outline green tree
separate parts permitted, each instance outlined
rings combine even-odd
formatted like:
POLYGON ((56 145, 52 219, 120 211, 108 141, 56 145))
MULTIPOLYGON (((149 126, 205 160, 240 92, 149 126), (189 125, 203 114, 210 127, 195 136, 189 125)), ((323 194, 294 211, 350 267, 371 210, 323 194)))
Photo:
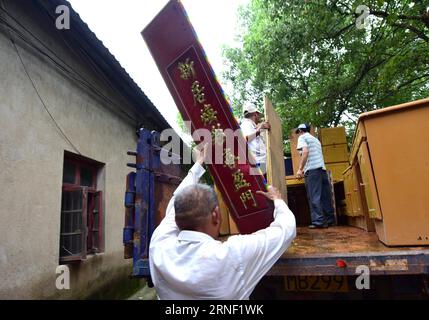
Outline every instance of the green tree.
POLYGON ((261 104, 263 95, 269 96, 283 120, 285 136, 301 122, 309 122, 318 127, 345 125, 352 129, 357 118, 360 113, 429 96, 429 15, 428 10, 429 2, 417 1, 342 0, 314 1, 306 0, 251 0, 247 6, 240 8, 240 28, 237 38, 241 46, 237 48, 224 48, 224 56, 229 70, 223 74, 225 79, 232 82, 234 90, 232 96, 235 108, 245 101, 252 101, 261 104), (363 19, 362 12, 356 10, 359 5, 366 5, 370 14, 365 20, 365 27, 361 30, 358 25, 363 19))

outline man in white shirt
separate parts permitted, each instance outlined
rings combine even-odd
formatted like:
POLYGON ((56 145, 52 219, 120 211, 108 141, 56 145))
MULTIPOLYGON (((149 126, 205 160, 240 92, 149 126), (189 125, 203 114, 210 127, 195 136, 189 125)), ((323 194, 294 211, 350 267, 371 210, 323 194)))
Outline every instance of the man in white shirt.
POLYGON ((268 187, 268 192, 257 191, 275 202, 274 220, 269 227, 248 235, 237 235, 229 237, 225 242, 217 241, 221 223, 221 218, 216 195, 212 188, 206 185, 198 184, 199 179, 206 172, 202 166, 204 159, 204 151, 198 154, 196 162, 175 192, 167 208, 166 216, 153 233, 150 244, 149 260, 152 279, 160 299, 248 299, 257 284, 291 244, 296 235, 296 226, 294 216, 282 199, 279 191, 272 187, 268 187))
POLYGON ((249 150, 254 158, 257 165, 259 165, 265 174, 266 154, 267 152, 265 143, 263 138, 261 135, 261 131, 265 129, 269 130, 271 125, 267 122, 260 122, 261 112, 259 112, 255 106, 251 104, 246 104, 243 108, 243 113, 244 117, 241 122, 240 125, 243 135, 247 141, 249 150))
POLYGON ((331 187, 326 170, 322 149, 320 141, 309 133, 310 127, 305 124, 300 124, 296 130, 298 136, 297 149, 301 151, 301 157, 297 174, 297 178, 301 179, 305 175, 305 183, 311 214, 312 223, 308 228, 325 228, 335 224, 334 209, 332 203, 332 198, 331 187))

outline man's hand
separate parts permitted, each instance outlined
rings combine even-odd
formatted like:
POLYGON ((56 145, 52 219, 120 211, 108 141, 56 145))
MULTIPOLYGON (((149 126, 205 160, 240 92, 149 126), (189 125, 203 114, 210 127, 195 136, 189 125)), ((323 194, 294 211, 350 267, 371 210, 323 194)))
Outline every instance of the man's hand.
POLYGON ((207 160, 209 152, 208 151, 210 144, 204 142, 202 143, 201 143, 193 149, 195 154, 195 161, 201 165, 203 165, 207 160))
POLYGON ((296 176, 298 179, 302 179, 304 175, 302 168, 301 170, 300 168, 297 172, 296 176))
POLYGON ((258 132, 260 132, 260 131, 265 129, 269 130, 270 129, 270 125, 269 122, 262 122, 258 124, 256 129, 257 129, 258 132))
POLYGON ((280 199, 281 201, 282 197, 281 194, 278 189, 272 186, 267 186, 267 188, 268 192, 258 191, 255 192, 258 194, 260 194, 273 201, 276 200, 280 199))

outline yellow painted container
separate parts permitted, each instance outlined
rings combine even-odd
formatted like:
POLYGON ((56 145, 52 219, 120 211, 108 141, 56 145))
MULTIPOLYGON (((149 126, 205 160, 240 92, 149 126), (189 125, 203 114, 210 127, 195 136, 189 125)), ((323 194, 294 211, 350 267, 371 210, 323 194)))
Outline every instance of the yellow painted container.
POLYGON ((343 179, 343 175, 342 174, 344 171, 349 165, 348 160, 347 162, 331 163, 326 163, 326 169, 331 171, 332 172, 332 176, 334 181, 339 181, 343 179))
POLYGON ((362 114, 358 121, 358 129, 364 129, 354 136, 358 141, 354 141, 358 146, 353 148, 351 161, 359 163, 361 178, 360 183, 364 189, 364 194, 370 210, 375 223, 375 229, 380 240, 387 245, 429 245, 429 189, 427 185, 429 178, 429 98, 411 102, 362 114))
POLYGON ((363 215, 362 204, 362 200, 360 191, 359 187, 359 183, 356 176, 356 170, 355 166, 351 166, 347 168, 347 169, 344 175, 344 184, 345 194, 347 206, 347 215, 352 216, 359 216, 363 215))
POLYGON ((335 127, 333 128, 323 128, 319 129, 318 134, 319 139, 322 145, 341 144, 346 144, 347 142, 345 128, 343 127, 335 127))
POLYGON ((363 141, 366 141, 366 132, 363 123, 359 122, 356 126, 356 128, 353 139, 353 146, 352 144, 350 155, 349 162, 352 163, 356 160, 357 154, 359 150, 360 146, 363 141))
POLYGON ((348 148, 347 144, 335 144, 331 145, 323 145, 322 148, 325 164, 328 163, 344 162, 348 162, 349 158, 348 148))

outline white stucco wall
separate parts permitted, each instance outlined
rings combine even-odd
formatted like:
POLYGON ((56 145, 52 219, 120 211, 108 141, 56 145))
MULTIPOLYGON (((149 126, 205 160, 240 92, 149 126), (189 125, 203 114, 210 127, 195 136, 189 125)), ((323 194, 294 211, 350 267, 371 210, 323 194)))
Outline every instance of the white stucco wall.
MULTIPOLYGON (((105 102, 100 101, 64 76, 54 68, 25 48, 18 48, 35 84, 54 118, 71 141, 84 156, 104 163, 104 186, 100 186, 104 193, 105 253, 81 263, 72 265, 71 291, 60 291, 55 288, 56 270, 59 260, 60 209, 64 150, 77 153, 61 135, 39 100, 10 41, 5 34, 0 32, 0 217, 0 298, 61 298, 82 297, 116 277, 124 277, 131 272, 131 260, 123 260, 122 232, 124 217, 123 199, 126 174, 131 170, 125 165, 132 160, 125 151, 135 149, 137 140, 134 125, 106 108, 105 102)), ((114 96, 106 88, 104 94, 114 96)))

